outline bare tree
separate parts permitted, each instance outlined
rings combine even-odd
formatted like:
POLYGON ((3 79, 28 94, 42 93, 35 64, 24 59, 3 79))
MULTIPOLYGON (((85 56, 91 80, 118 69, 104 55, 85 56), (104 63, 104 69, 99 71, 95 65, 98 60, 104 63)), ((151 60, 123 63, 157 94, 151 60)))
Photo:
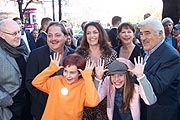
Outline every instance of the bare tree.
POLYGON ((25 8, 22 8, 22 7, 24 0, 17 0, 19 12, 20 17, 22 20, 23 22, 23 15, 28 6, 32 1, 33 3, 33 0, 31 0, 27 1, 26 6, 25 4, 25 8))
POLYGON ((69 0, 58 0, 59 8, 59 22, 62 18, 62 6, 67 6, 69 4, 69 0))

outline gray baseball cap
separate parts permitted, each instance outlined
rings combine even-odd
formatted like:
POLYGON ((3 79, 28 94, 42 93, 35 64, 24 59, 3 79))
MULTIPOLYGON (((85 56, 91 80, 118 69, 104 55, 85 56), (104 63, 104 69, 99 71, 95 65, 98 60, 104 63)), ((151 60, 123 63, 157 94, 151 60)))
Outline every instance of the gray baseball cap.
POLYGON ((127 65, 123 63, 118 61, 119 60, 116 60, 112 62, 108 67, 109 68, 108 75, 118 74, 122 74, 126 73, 128 69, 127 65))

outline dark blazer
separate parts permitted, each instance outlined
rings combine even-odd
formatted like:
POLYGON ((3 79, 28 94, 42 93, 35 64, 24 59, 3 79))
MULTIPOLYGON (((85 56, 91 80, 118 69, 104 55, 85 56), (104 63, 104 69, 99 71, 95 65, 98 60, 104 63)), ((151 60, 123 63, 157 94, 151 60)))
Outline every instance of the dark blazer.
MULTIPOLYGON (((47 94, 35 88, 32 84, 32 80, 41 72, 47 67, 49 66, 50 62, 50 50, 48 46, 46 45, 41 47, 40 47, 31 52, 27 62, 26 80, 26 86, 31 95, 31 100, 32 104, 31 107, 31 111, 32 115, 37 119, 35 120, 41 120, 42 115, 44 111, 47 99, 47 94)), ((66 54, 70 54, 74 52, 74 50, 70 48, 66 48, 68 49, 68 53, 66 54)))
POLYGON ((32 50, 36 48, 35 42, 33 38, 33 37, 29 31, 25 31, 28 41, 28 43, 31 51, 32 50))
POLYGON ((39 47, 40 47, 44 45, 47 45, 47 34, 45 32, 41 32, 38 36, 37 40, 35 44, 37 49, 39 47))
POLYGON ((177 49, 177 39, 174 37, 172 37, 172 41, 173 47, 177 49))
POLYGON ((172 47, 165 42, 163 44, 159 46, 155 52, 151 54, 145 66, 145 75, 152 85, 152 86, 157 97, 157 101, 154 105, 148 106, 143 103, 142 104, 141 112, 142 118, 140 119, 145 120, 178 120, 178 84, 180 80, 180 57, 178 52, 172 47))
POLYGON ((113 28, 111 29, 107 32, 111 43, 113 49, 119 45, 119 40, 117 38, 117 28, 113 28))

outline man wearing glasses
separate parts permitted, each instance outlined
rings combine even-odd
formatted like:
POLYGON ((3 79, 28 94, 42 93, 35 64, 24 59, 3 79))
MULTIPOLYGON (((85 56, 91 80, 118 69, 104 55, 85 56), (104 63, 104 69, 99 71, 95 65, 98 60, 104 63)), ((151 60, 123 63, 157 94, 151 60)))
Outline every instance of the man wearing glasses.
POLYGON ((26 92, 24 81, 25 77, 25 70, 27 55, 28 53, 24 52, 26 47, 24 41, 21 40, 21 32, 20 28, 16 22, 10 19, 5 19, 1 21, 0 22, 0 67, 1 65, 0 72, 0 120, 11 120, 9 119, 16 120, 31 120, 26 118, 25 117, 25 112, 27 107, 27 103, 26 92))
POLYGON ((32 50, 36 48, 35 44, 35 40, 34 42, 33 37, 29 31, 25 30, 25 27, 24 29, 23 24, 21 19, 22 18, 16 17, 12 19, 18 24, 21 29, 21 38, 25 43, 28 51, 30 54, 31 50, 32 50))

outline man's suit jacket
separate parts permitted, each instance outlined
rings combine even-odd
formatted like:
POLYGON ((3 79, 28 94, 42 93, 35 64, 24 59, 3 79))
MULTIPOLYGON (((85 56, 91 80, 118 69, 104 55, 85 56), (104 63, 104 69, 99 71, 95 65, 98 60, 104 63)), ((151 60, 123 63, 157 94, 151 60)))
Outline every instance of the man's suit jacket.
POLYGON ((177 39, 174 37, 172 37, 172 43, 174 48, 177 49, 177 39))
MULTIPOLYGON (((0 46, 0 67, 1 65, 0 72, 0 119, 4 120, 8 120, 12 117, 12 113, 11 112, 8 108, 12 103, 12 99, 19 91, 20 85, 21 87, 22 79, 22 75, 20 71, 19 67, 15 59, 7 54, 0 46)), ((24 56, 25 58, 28 56, 24 56)), ((18 107, 17 105, 16 107, 18 107)))
MULTIPOLYGON (((13 57, 9 56, 0 46, 0 67, 1 65, 0 74, 1 74, 0 77, 0 86, 4 88, 10 95, 11 93, 11 97, 15 96, 19 90, 18 88, 20 87, 22 80, 22 76, 20 70, 16 61, 13 57)), ((1 93, 3 91, 0 91, 0 97, 1 96, 0 98, 2 98, 3 93, 1 93)))
POLYGON ((29 31, 25 31, 28 41, 28 43, 31 51, 32 50, 36 48, 35 41, 33 38, 33 37, 29 31))
MULTIPOLYGON (((27 62, 26 79, 26 86, 31 95, 31 102, 32 100, 31 111, 32 115, 37 119, 35 120, 41 120, 42 115, 44 111, 47 99, 47 94, 39 90, 32 85, 32 80, 41 72, 47 67, 49 66, 50 62, 50 50, 48 46, 46 45, 39 48, 38 48, 31 52, 27 62)), ((74 52, 72 49, 69 49, 69 53, 67 54, 70 54, 74 52)))
POLYGON ((163 44, 159 46, 160 47, 155 50, 155 52, 151 54, 145 66, 145 74, 152 85, 152 86, 157 97, 157 101, 154 105, 148 106, 144 104, 142 104, 142 113, 141 111, 142 116, 142 120, 178 120, 178 84, 180 80, 180 57, 178 53, 173 47, 169 45, 165 42, 163 42, 163 44))
POLYGON ((45 32, 41 32, 38 36, 37 40, 35 44, 37 49, 39 47, 40 47, 44 45, 47 45, 47 34, 45 32))
POLYGON ((117 28, 113 28, 111 29, 107 32, 111 43, 113 49, 117 47, 118 45, 119 47, 119 40, 117 38, 117 28))

